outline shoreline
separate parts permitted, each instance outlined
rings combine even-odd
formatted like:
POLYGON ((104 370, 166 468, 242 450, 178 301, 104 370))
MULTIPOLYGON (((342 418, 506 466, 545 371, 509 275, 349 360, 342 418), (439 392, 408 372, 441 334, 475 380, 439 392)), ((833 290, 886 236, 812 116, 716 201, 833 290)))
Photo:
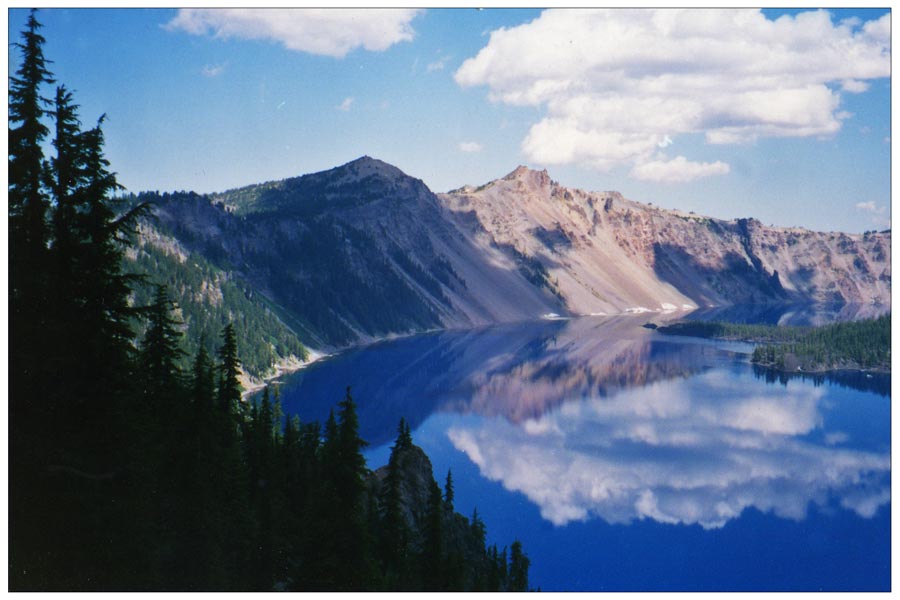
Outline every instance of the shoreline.
POLYGON ((299 360, 296 356, 292 355, 277 361, 273 366, 275 372, 260 379, 256 378, 251 378, 242 372, 241 382, 243 389, 241 396, 242 400, 262 390, 275 380, 283 375, 294 373, 303 369, 321 360, 333 356, 333 353, 324 352, 307 347, 308 355, 308 359, 304 361, 299 360))
POLYGON ((891 369, 851 367, 847 366, 841 367, 834 367, 811 370, 804 369, 790 370, 774 366, 769 364, 750 361, 751 365, 777 373, 781 373, 789 375, 820 375, 839 374, 843 373, 854 374, 891 375, 891 369))

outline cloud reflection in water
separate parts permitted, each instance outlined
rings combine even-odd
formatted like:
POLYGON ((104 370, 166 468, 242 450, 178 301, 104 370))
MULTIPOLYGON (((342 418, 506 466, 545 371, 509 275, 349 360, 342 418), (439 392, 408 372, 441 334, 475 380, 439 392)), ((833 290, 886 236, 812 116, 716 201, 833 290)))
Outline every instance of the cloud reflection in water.
POLYGON ((597 517, 616 524, 647 518, 666 523, 698 524, 705 528, 720 528, 749 507, 790 519, 804 519, 810 501, 825 506, 829 497, 838 497, 842 506, 864 517, 872 517, 880 506, 890 501, 890 454, 856 450, 842 445, 848 435, 839 431, 826 432, 824 446, 808 435, 823 427, 824 388, 809 386, 763 386, 746 374, 742 376, 717 368, 686 379, 672 379, 621 391, 610 396, 570 401, 545 414, 517 423, 501 418, 484 418, 475 426, 455 425, 447 432, 454 446, 468 456, 486 477, 523 494, 540 507, 542 516, 557 525, 597 517))

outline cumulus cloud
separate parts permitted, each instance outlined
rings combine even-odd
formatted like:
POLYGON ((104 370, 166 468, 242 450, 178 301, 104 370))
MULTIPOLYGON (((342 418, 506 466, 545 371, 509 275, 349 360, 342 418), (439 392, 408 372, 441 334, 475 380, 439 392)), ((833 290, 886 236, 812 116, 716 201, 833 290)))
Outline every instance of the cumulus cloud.
POLYGON ((477 142, 473 141, 467 141, 465 142, 460 142, 458 146, 460 151, 468 153, 475 153, 480 152, 483 148, 481 144, 477 142))
POLYGON ((750 507, 791 519, 804 519, 811 501, 825 505, 831 497, 838 497, 842 506, 868 518, 890 500, 890 452, 869 452, 834 445, 847 439, 840 431, 825 432, 825 443, 816 443, 810 433, 825 426, 821 408, 825 400, 821 388, 767 388, 765 396, 755 395, 752 388, 714 372, 699 376, 706 393, 698 395, 688 380, 673 380, 601 398, 570 402, 557 410, 518 426, 503 420, 492 420, 485 425, 458 425, 447 433, 455 447, 466 454, 485 476, 523 494, 539 506, 542 516, 557 525, 598 516, 613 524, 648 518, 665 523, 698 524, 705 528, 720 528, 750 507))
POLYGON ((338 110, 346 112, 349 111, 355 99, 351 97, 347 97, 338 105, 336 107, 338 110))
POLYGON ((841 82, 841 88, 845 91, 851 93, 863 93, 869 89, 869 84, 863 81, 855 80, 852 79, 841 82))
POLYGON ((890 15, 866 23, 848 20, 835 24, 827 11, 809 11, 771 21, 758 10, 713 9, 547 10, 529 24, 492 31, 487 45, 474 57, 467 59, 455 73, 456 82, 463 87, 487 85, 490 101, 519 106, 544 106, 546 115, 532 126, 521 147, 528 160, 543 164, 581 164, 602 170, 631 165, 634 177, 668 177, 672 181, 686 181, 727 172, 724 162, 694 163, 685 158, 660 158, 657 152, 679 134, 702 134, 709 144, 742 144, 766 137, 822 137, 836 133, 847 116, 840 111, 841 93, 864 93, 868 87, 867 80, 890 76, 890 15))
POLYGON ((177 15, 165 26, 171 30, 179 30, 195 35, 211 35, 217 38, 258 39, 278 42, 290 50, 340 58, 356 48, 363 48, 370 51, 382 51, 397 43, 414 39, 414 31, 410 23, 420 11, 416 9, 240 9, 236 8, 204 9, 179 9, 177 15))
POLYGON ((727 164, 720 161, 712 163, 688 161, 684 156, 679 156, 674 159, 668 160, 653 160, 636 164, 631 171, 631 175, 636 179, 666 183, 683 183, 714 175, 726 174, 731 170, 727 164))

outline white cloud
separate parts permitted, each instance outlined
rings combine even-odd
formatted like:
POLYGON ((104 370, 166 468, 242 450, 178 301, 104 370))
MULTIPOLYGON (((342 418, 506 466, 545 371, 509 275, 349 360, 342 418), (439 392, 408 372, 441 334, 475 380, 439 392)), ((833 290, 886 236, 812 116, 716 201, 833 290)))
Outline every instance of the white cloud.
POLYGON ((475 153, 480 152, 483 148, 481 144, 477 142, 473 141, 469 141, 465 142, 460 142, 458 146, 459 150, 463 152, 470 153, 475 153))
POLYGON ((683 155, 670 160, 655 160, 637 163, 631 171, 631 174, 635 179, 665 183, 684 183, 713 175, 720 175, 729 173, 730 169, 727 164, 719 161, 713 163, 688 161, 683 155))
POLYGON ((875 214, 883 214, 886 210, 884 206, 877 206, 874 201, 869 201, 865 202, 860 202, 856 204, 856 209, 862 212, 867 212, 875 214))
POLYGON ((673 140, 667 135, 665 135, 663 140, 656 145, 660 148, 665 148, 673 144, 673 140))
POLYGON ((860 202, 855 205, 856 209, 861 212, 871 214, 870 222, 877 227, 889 227, 891 223, 887 211, 888 210, 886 206, 877 204, 873 201, 868 201, 866 202, 860 202))
POLYGON ((804 385, 792 388, 773 386, 760 396, 744 383, 714 372, 698 376, 706 393, 698 395, 688 380, 674 379, 605 397, 568 402, 561 407, 517 426, 503 419, 453 426, 447 434, 455 447, 468 456, 484 476, 526 496, 539 507, 543 517, 557 525, 597 516, 613 524, 648 518, 665 523, 698 524, 705 528, 720 528, 750 507, 791 519, 804 519, 811 502, 826 505, 830 498, 838 498, 841 505, 867 519, 890 500, 890 453, 858 450, 833 445, 847 440, 844 433, 824 430, 823 406, 827 400, 822 389, 804 385), (822 431, 825 442, 817 443, 811 432, 822 431))
POLYGON ((855 80, 852 79, 841 82, 841 88, 845 91, 851 93, 863 93, 869 89, 869 84, 863 81, 855 80))
POLYGON ((429 73, 442 70, 446 67, 447 62, 453 57, 450 56, 443 56, 437 60, 428 64, 426 67, 426 73, 429 73))
POLYGON ((201 70, 202 75, 209 78, 213 78, 218 76, 222 74, 225 70, 227 65, 223 63, 224 64, 212 65, 205 65, 201 70))
POLYGON ((341 58, 357 47, 372 51, 382 51, 397 43, 412 40, 415 34, 409 22, 421 11, 414 9, 230 9, 180 9, 175 17, 165 26, 171 30, 181 30, 194 35, 211 35, 217 38, 259 39, 279 42, 290 50, 341 58))
POLYGON ((545 107, 547 114, 532 126, 521 146, 527 160, 541 164, 583 164, 601 170, 630 165, 634 175, 679 171, 680 182, 726 172, 724 163, 660 162, 654 153, 680 134, 703 134, 709 144, 747 143, 763 137, 827 137, 838 131, 847 114, 839 110, 842 93, 864 93, 868 80, 890 76, 890 15, 863 24, 848 20, 835 24, 826 11, 811 11, 770 21, 758 10, 715 9, 547 10, 529 24, 492 31, 487 45, 455 71, 456 82, 463 87, 487 85, 490 101, 513 105, 545 107))
POLYGON ((336 107, 338 110, 346 112, 349 111, 355 99, 351 97, 347 97, 338 105, 336 107))

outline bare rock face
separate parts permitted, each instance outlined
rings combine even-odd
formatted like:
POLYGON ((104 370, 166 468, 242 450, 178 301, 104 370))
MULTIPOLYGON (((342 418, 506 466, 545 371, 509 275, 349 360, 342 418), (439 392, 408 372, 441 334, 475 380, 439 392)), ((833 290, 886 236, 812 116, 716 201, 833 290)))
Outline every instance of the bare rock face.
MULTIPOLYGON (((412 532, 417 532, 423 528, 427 513, 430 490, 434 481, 432 465, 430 459, 420 447, 413 445, 408 449, 399 451, 397 458, 398 477, 400 490, 400 511, 407 526, 412 532)), ((367 482, 368 491, 379 505, 385 493, 385 488, 390 467, 386 465, 379 468, 370 475, 367 482)), ((416 539, 417 545, 422 541, 416 539)))
POLYGON ((615 192, 590 192, 566 188, 551 180, 545 171, 534 171, 520 166, 508 175, 478 188, 468 187, 439 196, 450 214, 476 220, 483 230, 486 245, 512 249, 545 267, 548 281, 571 313, 581 314, 670 309, 746 303, 793 302, 887 304, 890 300, 890 232, 864 234, 818 233, 796 228, 766 227, 754 219, 720 220, 664 209, 627 200, 615 192))

